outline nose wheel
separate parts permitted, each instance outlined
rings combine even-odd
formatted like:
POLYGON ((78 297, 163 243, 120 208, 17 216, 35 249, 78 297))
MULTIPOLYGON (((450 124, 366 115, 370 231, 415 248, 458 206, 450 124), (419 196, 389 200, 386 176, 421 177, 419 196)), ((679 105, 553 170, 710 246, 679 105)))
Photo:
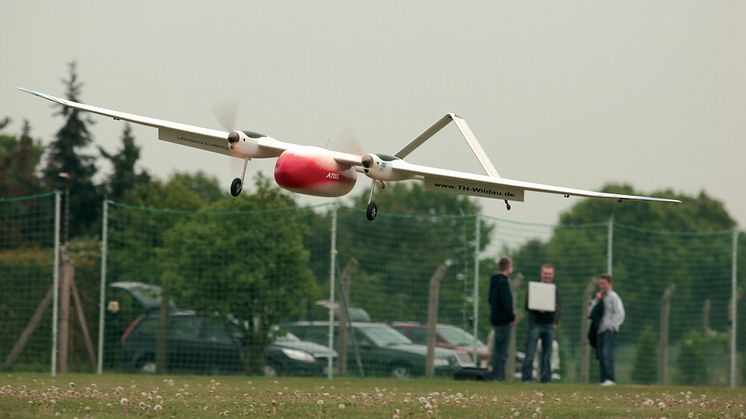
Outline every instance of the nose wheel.
POLYGON ((235 178, 232 182, 230 188, 230 192, 233 197, 239 196, 242 190, 243 179, 245 178, 246 168, 247 170, 248 159, 245 159, 243 167, 242 176, 241 178, 235 178))
POLYGON ((366 216, 369 221, 373 221, 376 218, 377 214, 377 206, 374 201, 373 203, 372 200, 368 205, 366 211, 366 216))
POLYGON ((242 190, 242 180, 239 178, 235 178, 232 182, 230 188, 230 192, 233 197, 235 197, 239 196, 242 190))
MULTIPOLYGON (((374 179, 371 184, 371 188, 370 192, 367 206, 366 211, 366 218, 370 221, 375 220, 378 211, 376 203, 373 200, 374 191, 375 191, 376 180, 374 179)), ((382 187, 385 187, 383 183, 382 182, 382 187)))

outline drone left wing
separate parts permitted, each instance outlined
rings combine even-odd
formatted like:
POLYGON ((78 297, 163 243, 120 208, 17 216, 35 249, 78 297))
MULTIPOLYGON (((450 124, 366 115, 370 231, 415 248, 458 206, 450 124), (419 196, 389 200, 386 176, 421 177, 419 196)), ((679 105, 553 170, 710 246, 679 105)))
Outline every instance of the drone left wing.
POLYGON ((597 198, 613 199, 621 201, 627 200, 681 203, 679 200, 664 198, 608 193, 519 181, 507 179, 448 170, 412 164, 406 162, 401 159, 390 162, 392 171, 397 172, 408 178, 424 180, 426 190, 512 201, 524 202, 524 191, 531 191, 564 195, 597 198))
POLYGON ((142 125, 158 128, 159 134, 159 139, 170 142, 231 156, 233 155, 229 146, 228 138, 229 132, 200 127, 163 120, 107 109, 75 102, 28 89, 18 87, 19 90, 51 101, 67 107, 111 117, 116 120, 123 120, 142 125))

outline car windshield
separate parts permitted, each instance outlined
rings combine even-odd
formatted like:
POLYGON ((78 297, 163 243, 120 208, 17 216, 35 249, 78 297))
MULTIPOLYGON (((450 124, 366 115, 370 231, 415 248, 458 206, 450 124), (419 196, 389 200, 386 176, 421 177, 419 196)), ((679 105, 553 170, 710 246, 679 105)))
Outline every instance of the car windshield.
POLYGON ((404 335, 390 327, 376 326, 358 326, 357 329, 363 332, 363 334, 378 346, 388 346, 400 344, 411 344, 412 342, 404 335))
MULTIPOLYGON (((439 325, 437 329, 440 334, 451 344, 459 346, 473 345, 474 341, 474 336, 459 327, 447 325, 439 325)), ((486 346, 479 340, 477 340, 477 346, 486 346)))

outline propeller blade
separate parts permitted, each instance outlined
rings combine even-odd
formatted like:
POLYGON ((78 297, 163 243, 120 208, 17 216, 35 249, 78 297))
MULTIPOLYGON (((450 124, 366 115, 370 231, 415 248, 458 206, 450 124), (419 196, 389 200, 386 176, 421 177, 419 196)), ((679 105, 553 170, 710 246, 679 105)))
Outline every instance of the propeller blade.
MULTIPOLYGON (((238 98, 227 98, 219 102, 212 107, 213 112, 216 118, 220 123, 224 130, 231 132, 231 134, 228 139, 230 141, 234 141, 238 139, 237 134, 234 133, 236 127, 239 102, 238 98), (233 140, 231 136, 237 137, 233 140)), ((239 157, 229 159, 231 160, 231 172, 236 173, 241 173, 244 165, 244 159, 239 157)))
POLYGON ((234 131, 236 127, 238 108, 239 102, 238 98, 227 98, 214 105, 212 109, 214 114, 225 131, 234 131))
POLYGON ((336 143, 339 151, 362 156, 367 154, 357 137, 352 130, 348 128, 343 131, 338 137, 336 143))

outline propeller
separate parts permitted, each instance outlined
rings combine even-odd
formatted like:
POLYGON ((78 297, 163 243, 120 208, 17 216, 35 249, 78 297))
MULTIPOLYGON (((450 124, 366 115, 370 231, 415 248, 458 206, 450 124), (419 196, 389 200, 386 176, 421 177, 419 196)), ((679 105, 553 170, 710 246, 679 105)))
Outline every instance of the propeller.
MULTIPOLYGON (((239 99, 235 97, 223 99, 212 107, 213 113, 223 129, 230 133, 227 139, 231 144, 239 141, 239 135, 235 132, 239 103, 239 99)), ((237 157, 231 159, 232 172, 236 173, 240 173, 243 167, 244 159, 237 157)))
POLYGON ((227 98, 214 105, 212 109, 215 116, 223 128, 227 131, 231 131, 235 130, 239 102, 237 98, 227 98))
POLYGON ((365 156, 367 153, 363 147, 355 134, 351 129, 347 128, 338 136, 338 140, 336 141, 339 145, 339 151, 356 155, 365 156))

